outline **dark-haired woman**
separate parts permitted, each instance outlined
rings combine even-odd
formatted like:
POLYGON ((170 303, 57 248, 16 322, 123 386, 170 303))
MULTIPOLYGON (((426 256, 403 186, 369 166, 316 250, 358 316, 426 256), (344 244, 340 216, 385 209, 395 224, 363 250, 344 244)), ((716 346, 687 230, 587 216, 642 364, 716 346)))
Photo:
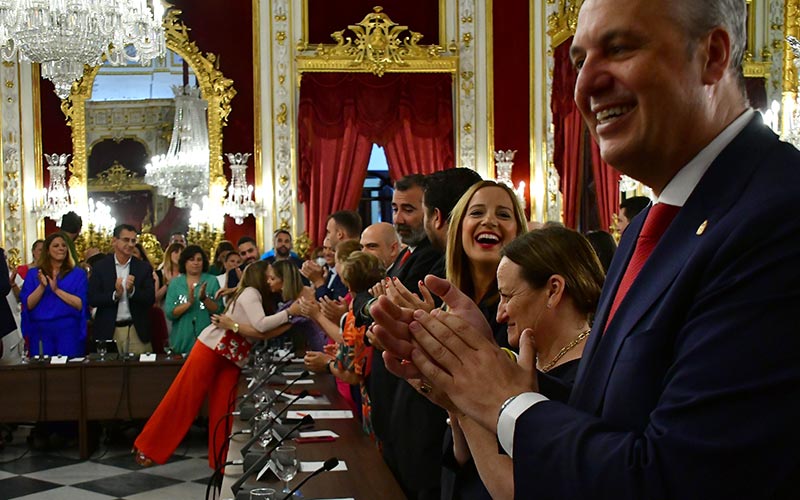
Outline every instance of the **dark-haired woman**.
MULTIPOLYGON (((497 314, 497 321, 507 324, 508 340, 512 347, 519 348, 523 331, 529 330, 538 350, 535 368, 538 372, 540 391, 552 400, 566 401, 569 397, 583 349, 590 331, 590 320, 598 302, 605 275, 596 255, 586 238, 572 230, 561 227, 549 226, 517 237, 502 250, 503 257, 497 269, 497 278, 501 299, 497 314)), ((497 453, 497 436, 464 415, 450 413, 454 439, 453 455, 458 464, 469 466, 458 468, 453 488, 453 498, 487 499, 492 498, 513 498, 514 492, 512 463, 510 457, 497 453), (468 463, 473 458, 480 479, 468 463)))
POLYGON ((65 355, 71 357, 85 355, 85 342, 87 330, 87 305, 88 279, 84 270, 74 265, 66 238, 60 233, 54 233, 46 238, 43 251, 36 267, 30 269, 26 276, 20 295, 20 301, 22 305, 22 332, 28 343, 30 355, 65 355))
POLYGON ((211 323, 210 315, 216 313, 222 309, 222 301, 214 299, 219 286, 216 277, 207 273, 209 265, 207 256, 200 246, 190 245, 181 252, 179 263, 179 270, 181 274, 171 281, 167 291, 164 308, 168 320, 172 320, 172 329, 169 335, 170 344, 174 351, 180 353, 189 353, 192 348, 199 333, 211 323))

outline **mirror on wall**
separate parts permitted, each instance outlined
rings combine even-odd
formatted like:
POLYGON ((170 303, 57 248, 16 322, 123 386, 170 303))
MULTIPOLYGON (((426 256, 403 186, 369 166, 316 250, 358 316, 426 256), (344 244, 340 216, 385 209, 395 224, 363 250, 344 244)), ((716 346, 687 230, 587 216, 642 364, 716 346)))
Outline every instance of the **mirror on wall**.
POLYGON ((68 98, 62 102, 61 107, 72 130, 73 156, 69 182, 74 204, 86 208, 89 199, 109 205, 116 220, 149 229, 163 244, 171 231, 187 229, 189 210, 175 207, 174 200, 159 195, 154 187, 145 183, 145 167, 153 156, 166 153, 169 148, 175 113, 174 86, 199 87, 199 96, 207 103, 209 189, 217 192, 227 186, 222 165, 222 128, 226 125, 235 91, 232 80, 224 77, 218 66, 218 58, 212 53, 202 53, 189 36, 189 29, 179 20, 181 10, 171 9, 165 13, 164 24, 167 53, 165 59, 153 61, 149 66, 132 65, 119 67, 105 66, 86 68, 83 78, 74 85, 68 98))
POLYGON ((174 122, 175 106, 173 87, 197 86, 197 77, 181 57, 169 49, 164 60, 156 60, 146 67, 137 65, 121 66, 103 65, 96 74, 92 86, 91 98, 86 101, 87 194, 90 200, 107 204, 117 222, 147 228, 161 240, 168 238, 171 231, 187 229, 190 210, 175 206, 174 200, 158 194, 155 187, 145 182, 145 168, 152 156, 166 153, 169 147, 174 122))

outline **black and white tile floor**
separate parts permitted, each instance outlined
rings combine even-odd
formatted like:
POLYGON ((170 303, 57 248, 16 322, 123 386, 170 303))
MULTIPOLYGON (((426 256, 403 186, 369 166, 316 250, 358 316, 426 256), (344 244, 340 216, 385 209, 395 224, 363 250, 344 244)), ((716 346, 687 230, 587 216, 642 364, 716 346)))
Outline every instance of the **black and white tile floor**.
POLYGON ((89 460, 79 460, 77 446, 71 446, 55 451, 42 452, 29 449, 25 439, 30 429, 20 426, 14 434, 14 439, 0 451, 0 500, 195 500, 205 498, 206 484, 211 472, 208 466, 206 433, 193 429, 168 463, 144 469, 138 466, 130 453, 130 446, 121 444, 111 445, 101 444, 89 460))

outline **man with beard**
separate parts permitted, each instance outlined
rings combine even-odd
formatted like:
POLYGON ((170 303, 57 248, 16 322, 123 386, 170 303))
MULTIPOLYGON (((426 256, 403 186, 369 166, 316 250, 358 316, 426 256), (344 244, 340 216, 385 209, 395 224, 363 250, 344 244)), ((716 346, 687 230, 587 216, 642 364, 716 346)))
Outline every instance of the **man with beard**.
POLYGON ((298 269, 302 268, 303 261, 292 251, 293 245, 291 233, 284 229, 278 229, 274 235, 274 245, 273 249, 262 256, 262 260, 266 260, 270 264, 276 261, 284 260, 288 260, 295 264, 298 269))
MULTIPOLYGON (((372 423, 377 438, 381 441, 384 459, 409 499, 438 499, 440 495, 441 450, 445 428, 445 412, 431 403, 408 385, 398 383, 399 379, 386 370, 379 345, 374 347, 372 359, 372 371, 367 383, 372 405, 372 423)), ((421 175, 409 175, 396 181, 392 202, 395 228, 406 248, 396 258, 389 274, 397 279, 413 293, 419 293, 418 282, 429 273, 442 255, 441 251, 433 247, 426 235, 424 224, 423 197, 426 178, 421 175)), ((357 317, 357 324, 371 324, 367 303, 374 297, 360 293, 354 304, 355 310, 365 313, 357 317)))

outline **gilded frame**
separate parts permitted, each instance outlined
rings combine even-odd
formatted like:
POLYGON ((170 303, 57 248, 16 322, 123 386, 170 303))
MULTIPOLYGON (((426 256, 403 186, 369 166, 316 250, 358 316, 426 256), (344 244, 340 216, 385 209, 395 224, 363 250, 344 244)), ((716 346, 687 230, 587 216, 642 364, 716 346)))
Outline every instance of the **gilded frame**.
POLYGON ((422 35, 410 30, 408 26, 397 25, 383 11, 383 7, 377 6, 359 22, 331 34, 336 44, 318 44, 311 55, 303 54, 311 48, 305 39, 297 45, 296 67, 299 82, 304 72, 345 72, 372 73, 378 76, 388 73, 455 73, 459 70, 456 44, 451 44, 447 49, 452 55, 443 55, 447 51, 440 44, 418 45, 422 35), (407 33, 411 36, 403 36, 407 33))
MULTIPOLYGON (((222 143, 222 128, 227 125, 227 119, 231 110, 231 101, 236 94, 232 80, 225 77, 219 69, 217 57, 214 53, 203 54, 189 36, 190 29, 178 18, 182 10, 172 8, 167 11, 163 20, 166 46, 185 60, 193 70, 201 90, 201 95, 208 103, 208 122, 210 165, 209 188, 225 189, 228 184, 223 172, 222 143)), ((92 86, 100 67, 87 67, 81 79, 73 84, 69 97, 61 102, 61 109, 66 117, 67 123, 72 129, 73 159, 69 170, 70 174, 69 185, 74 203, 81 207, 88 206, 86 115, 85 102, 91 98, 92 86)))

